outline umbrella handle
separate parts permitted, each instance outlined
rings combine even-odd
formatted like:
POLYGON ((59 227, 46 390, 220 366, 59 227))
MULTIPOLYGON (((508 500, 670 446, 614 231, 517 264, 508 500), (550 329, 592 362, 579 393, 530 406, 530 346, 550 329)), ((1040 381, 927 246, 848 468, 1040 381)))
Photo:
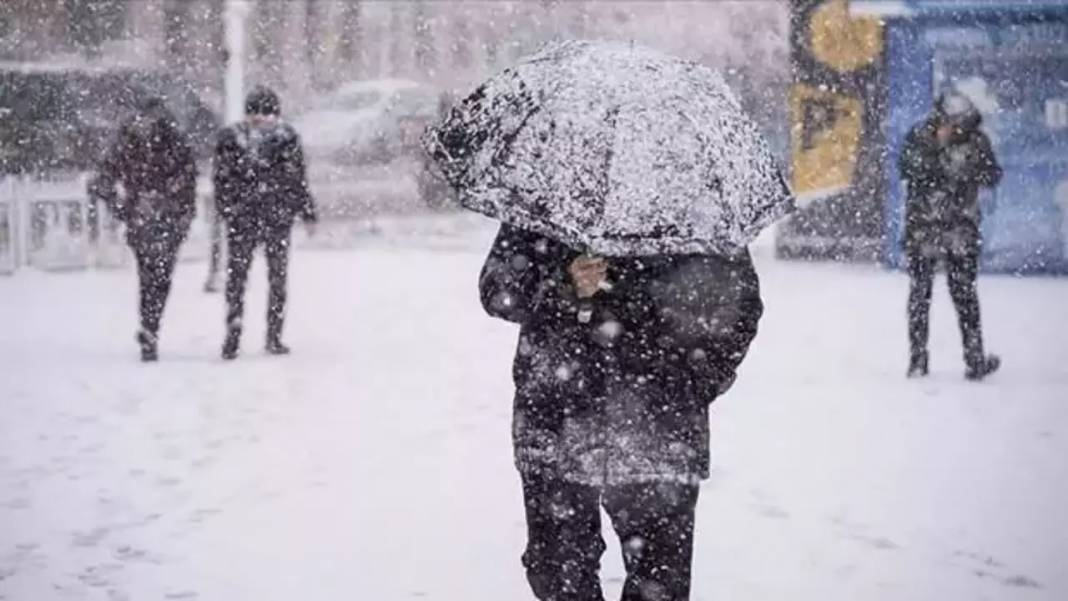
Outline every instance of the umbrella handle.
MULTIPOLYGON (((579 308, 577 314, 578 323, 587 324, 591 322, 594 310, 592 299, 585 299, 579 302, 579 308)), ((599 290, 607 292, 611 291, 613 288, 613 284, 605 279, 598 286, 599 290)))

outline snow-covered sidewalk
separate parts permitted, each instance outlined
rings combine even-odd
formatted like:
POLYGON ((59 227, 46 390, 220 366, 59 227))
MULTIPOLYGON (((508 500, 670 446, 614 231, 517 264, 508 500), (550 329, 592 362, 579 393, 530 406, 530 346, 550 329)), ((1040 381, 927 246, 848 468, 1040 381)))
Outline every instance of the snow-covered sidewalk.
MULTIPOLYGON (((133 340, 135 280, 132 270, 51 274, 25 271, 0 282, 0 598, 8 601, 192 599, 201 600, 400 600, 495 601, 530 598, 518 559, 525 536, 518 483, 510 457, 510 364, 516 331, 481 314, 475 280, 492 231, 482 229, 426 247, 411 237, 364 245, 349 251, 299 251, 293 261, 287 338, 295 354, 277 359, 261 353, 265 296, 262 258, 254 268, 243 357, 231 364, 220 362, 222 299, 201 293, 203 264, 181 264, 164 327, 160 364, 140 365, 133 340)), ((988 345, 1005 359, 1003 371, 982 385, 964 382, 955 321, 943 280, 939 279, 932 323, 932 377, 921 382, 904 380, 906 279, 876 268, 778 262, 766 256, 758 260, 768 310, 737 385, 712 413, 716 472, 702 490, 698 519, 695 600, 989 600, 1068 599, 1068 280, 987 276, 980 283, 988 345)), ((604 559, 608 594, 618 594, 622 569, 613 543, 604 559)))

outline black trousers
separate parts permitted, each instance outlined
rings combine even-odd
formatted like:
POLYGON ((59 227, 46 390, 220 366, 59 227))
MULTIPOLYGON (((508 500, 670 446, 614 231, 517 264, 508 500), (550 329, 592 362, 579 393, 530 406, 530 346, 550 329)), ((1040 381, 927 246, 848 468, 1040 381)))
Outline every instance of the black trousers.
POLYGON ((139 279, 139 294, 140 324, 142 330, 154 336, 158 334, 161 320, 170 291, 179 249, 185 233, 179 229, 149 225, 132 227, 128 236, 128 242, 135 256, 139 279))
POLYGON ((526 475, 522 478, 528 531, 528 543, 522 559, 533 594, 541 601, 603 601, 598 565, 606 546, 601 534, 600 506, 604 507, 620 540, 627 574, 622 601, 683 601, 689 599, 693 542, 694 514, 699 490, 697 485, 666 483, 634 484, 601 488, 573 483, 553 478, 526 475))
MULTIPOLYGON (((964 361, 969 366, 979 365, 984 357, 977 289, 978 253, 946 254, 945 259, 949 291, 957 312, 960 331, 962 336, 964 361)), ((934 276, 939 259, 914 252, 908 257, 908 271, 910 278, 910 291, 908 305, 910 346, 913 357, 926 352, 929 335, 929 316, 934 276)))
POLYGON ((260 245, 264 246, 268 270, 269 293, 267 314, 268 340, 279 340, 282 332, 287 292, 287 276, 291 227, 265 227, 234 230, 229 230, 227 240, 227 282, 226 286, 227 324, 230 331, 239 334, 244 310, 244 298, 249 270, 255 249, 260 245))
POLYGON ((209 237, 210 236, 209 266, 208 271, 208 280, 211 281, 216 277, 221 267, 223 250, 223 222, 217 206, 212 204, 211 208, 209 237))

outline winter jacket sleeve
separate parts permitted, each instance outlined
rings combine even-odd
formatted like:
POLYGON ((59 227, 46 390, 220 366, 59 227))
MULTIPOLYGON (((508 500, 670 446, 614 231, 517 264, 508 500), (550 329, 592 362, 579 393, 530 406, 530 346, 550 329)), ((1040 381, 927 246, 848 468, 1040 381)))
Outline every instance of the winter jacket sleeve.
POLYGON ((763 305, 759 291, 759 281, 748 250, 733 258, 707 257, 703 268, 683 274, 683 311, 675 342, 685 354, 685 360, 693 374, 698 391, 709 402, 729 389, 735 380, 736 372, 757 332, 758 322, 763 313, 763 305))
POLYGON ((115 217, 124 222, 128 220, 128 215, 125 207, 120 204, 116 188, 124 169, 126 141, 125 133, 121 130, 112 144, 106 151, 103 158, 99 164, 97 173, 88 183, 88 194, 93 200, 102 202, 115 217))
POLYGON ((288 188, 288 193, 293 202, 298 216, 305 222, 312 223, 317 221, 317 215, 313 197, 308 183, 306 166, 301 139, 295 130, 291 130, 285 149, 283 164, 286 171, 285 178, 288 188))
POLYGON ((482 305, 489 315, 513 322, 523 324, 540 314, 559 315, 577 310, 574 295, 565 273, 565 267, 574 254, 558 243, 536 234, 502 224, 480 274, 479 286, 482 305))
POLYGON ((237 198, 240 183, 236 172, 240 149, 237 143, 236 135, 232 128, 225 128, 220 131, 216 141, 213 159, 213 169, 212 180, 215 205, 220 215, 225 219, 231 218, 236 208, 237 198))
POLYGON ((983 132, 977 132, 976 137, 976 180, 981 186, 992 187, 997 186, 1003 176, 1003 171, 994 154, 990 140, 983 132))
POLYGON ((918 127, 911 130, 905 140, 898 162, 899 176, 913 185, 918 185, 922 182, 932 179, 933 175, 932 170, 936 163, 930 155, 928 144, 923 139, 924 127, 918 127))

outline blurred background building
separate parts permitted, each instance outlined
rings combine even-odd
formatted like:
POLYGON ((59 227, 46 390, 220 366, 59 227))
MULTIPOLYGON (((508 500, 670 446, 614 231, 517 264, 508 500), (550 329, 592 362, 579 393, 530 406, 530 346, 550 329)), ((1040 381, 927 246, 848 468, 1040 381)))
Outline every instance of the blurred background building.
POLYGON ((896 165, 908 130, 929 115, 938 94, 952 88, 967 96, 979 111, 1005 174, 999 186, 981 193, 983 247, 981 261, 984 270, 1014 272, 1068 272, 1068 1, 1056 0, 793 0, 790 31, 793 84, 789 95, 791 130, 790 156, 793 185, 803 208, 779 227, 778 248, 780 256, 875 261, 901 267, 905 190, 896 165))
MULTIPOLYGON (((905 131, 929 111, 940 86, 963 85, 983 114, 986 128, 1007 171, 1003 185, 984 195, 984 267, 1008 271, 1068 271, 1068 16, 1065 0, 627 0, 250 0, 246 27, 246 81, 271 85, 282 93, 285 109, 311 145, 313 184, 331 214, 344 218, 425 206, 440 194, 426 188, 411 142, 443 98, 454 99, 479 81, 554 38, 596 38, 630 40, 721 69, 788 167, 803 209, 779 227, 776 248, 779 256, 874 261, 899 266, 904 191, 894 167, 905 131), (421 98, 409 109, 394 98, 406 95, 421 98)), ((13 171, 14 158, 44 157, 68 170, 88 168, 77 161, 96 156, 122 97, 78 82, 70 111, 23 77, 24 98, 4 99, 16 86, 3 79, 8 71, 126 69, 121 87, 149 72, 165 75, 153 88, 191 87, 196 94, 177 107, 190 125, 210 132, 216 125, 204 116, 203 106, 220 115, 227 58, 224 41, 225 0, 1 0, 0 15, 0 173, 13 171), (105 98, 104 106, 85 106, 87 98, 105 98)))
MULTIPOLYGON (((771 86, 780 93, 775 102, 759 102, 773 97, 771 93, 749 102, 762 115, 783 111, 781 96, 788 78, 787 44, 788 8, 783 1, 700 2, 549 0, 348 0, 252 0, 248 28, 248 80, 277 86, 296 109, 313 104, 315 96, 348 81, 384 78, 415 79, 443 89, 463 89, 553 38, 611 38, 632 40, 728 70, 747 97, 771 86)), ((224 66, 223 25, 224 0, 5 0, 0 5, 0 60, 72 62, 168 69, 196 83, 207 96, 218 99, 224 66)))
MULTIPOLYGON (((243 65, 245 85, 264 83, 282 94, 284 111, 304 137, 312 186, 325 220, 342 229, 381 215, 410 214, 450 205, 448 191, 422 161, 418 135, 450 103, 483 79, 553 39, 600 38, 632 41, 720 68, 783 157, 788 139, 785 96, 789 85, 788 35, 789 5, 783 0, 694 1, 482 0, 247 0, 243 65)), ((0 0, 0 263, 83 265, 81 232, 108 231, 87 208, 82 180, 93 170, 118 125, 146 95, 163 95, 206 160, 223 114, 227 59, 227 0, 0 0)), ((186 249, 202 248, 211 211, 202 211, 186 249)), ((202 201, 210 207, 210 184, 202 179, 202 201)))

